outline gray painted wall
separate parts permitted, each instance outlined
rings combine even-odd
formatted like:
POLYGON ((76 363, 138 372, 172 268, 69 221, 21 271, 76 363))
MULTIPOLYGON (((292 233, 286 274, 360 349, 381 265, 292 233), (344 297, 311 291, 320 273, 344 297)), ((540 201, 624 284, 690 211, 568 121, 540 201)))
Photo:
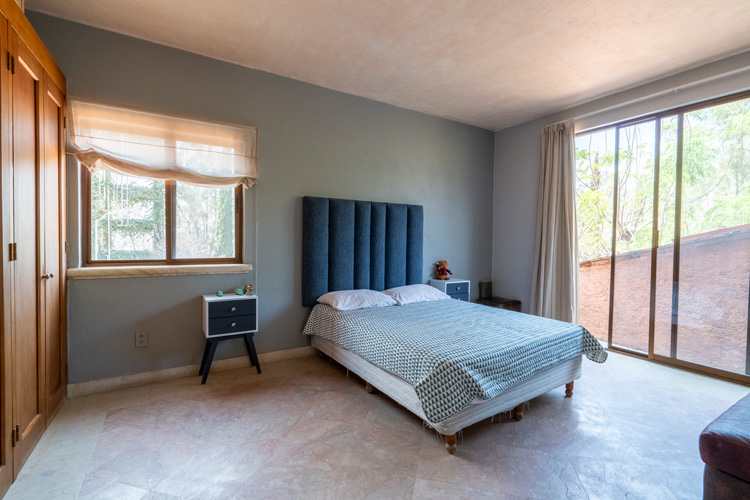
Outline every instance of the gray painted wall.
POLYGON ((565 111, 497 132, 495 139, 494 211, 493 236, 493 289, 498 295, 521 300, 526 313, 530 302, 537 205, 538 176, 540 164, 541 130, 545 125, 574 118, 577 130, 584 130, 647 114, 744 90, 750 88, 750 51, 731 57, 616 94, 580 105, 565 111))
MULTIPOLYGON (((257 251, 247 247, 245 259, 257 267, 252 276, 234 275, 85 280, 69 280, 69 380, 73 383, 200 362, 203 340, 200 323, 200 295, 255 280, 260 310, 260 332, 255 338, 259 351, 265 352, 308 345, 301 332, 308 311, 300 306, 301 252, 301 196, 309 195, 422 204, 425 208, 424 277, 426 282, 435 260, 448 259, 455 276, 477 281, 491 275, 492 218, 494 134, 489 131, 430 116, 51 17, 31 12, 27 15, 68 78, 68 95, 159 112, 259 127, 259 183, 249 197, 257 196, 257 251), (149 330, 150 346, 139 350, 134 348, 134 331, 149 330)), ((237 340, 221 344, 216 358, 244 355, 244 349, 237 340)), ((68 184, 71 206, 77 197, 75 181, 68 184)), ((74 233, 77 227, 75 210, 71 210, 68 222, 74 233)), ((254 217, 247 217, 246 232, 254 234, 254 217)), ((75 245, 76 234, 69 234, 70 245, 75 245)), ((70 161, 71 178, 76 178, 70 161)))

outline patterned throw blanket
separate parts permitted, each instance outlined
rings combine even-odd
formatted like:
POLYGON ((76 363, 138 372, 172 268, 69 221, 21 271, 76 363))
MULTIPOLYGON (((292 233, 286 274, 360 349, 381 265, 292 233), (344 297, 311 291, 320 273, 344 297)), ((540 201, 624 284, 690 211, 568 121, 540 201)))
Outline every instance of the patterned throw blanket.
POLYGON ((339 311, 327 305, 319 304, 315 306, 304 329, 304 334, 321 336, 356 354, 379 367, 409 382, 415 389, 429 423, 438 423, 454 415, 476 398, 489 399, 503 391, 555 365, 583 354, 594 362, 603 363, 608 356, 601 345, 586 329, 577 325, 455 300, 440 300, 399 306, 370 308, 347 311, 339 311))

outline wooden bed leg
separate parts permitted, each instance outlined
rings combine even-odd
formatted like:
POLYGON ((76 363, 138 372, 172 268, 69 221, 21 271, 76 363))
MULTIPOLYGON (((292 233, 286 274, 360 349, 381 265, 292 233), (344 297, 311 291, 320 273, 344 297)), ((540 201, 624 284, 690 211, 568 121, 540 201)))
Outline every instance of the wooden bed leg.
POLYGON ((368 382, 365 383, 365 388, 366 392, 371 393, 375 392, 375 388, 368 382))
POLYGON ((454 453, 456 449, 456 433, 449 435, 445 435, 445 445, 446 449, 449 454, 454 454, 454 453))
POLYGON ((574 381, 572 381, 566 384, 565 398, 566 397, 573 397, 574 381))
POLYGON ((523 419, 523 413, 526 402, 524 402, 520 404, 514 409, 514 418, 517 422, 523 419))

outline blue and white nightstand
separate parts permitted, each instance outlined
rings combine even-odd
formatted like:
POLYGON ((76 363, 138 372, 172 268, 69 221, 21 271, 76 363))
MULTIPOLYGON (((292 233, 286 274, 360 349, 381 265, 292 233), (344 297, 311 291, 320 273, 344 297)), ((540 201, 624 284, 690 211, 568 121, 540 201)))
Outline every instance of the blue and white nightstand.
POLYGON ((203 376, 202 385, 206 382, 218 342, 227 339, 243 338, 251 361, 251 366, 255 366, 259 375, 261 371, 253 339, 254 333, 258 330, 257 295, 238 295, 228 294, 223 296, 203 295, 203 331, 206 338, 206 345, 204 351, 199 374, 203 376))
POLYGON ((459 300, 470 302, 470 281, 465 279, 460 279, 452 278, 448 280, 437 280, 435 279, 429 280, 429 284, 434 287, 439 289, 453 298, 459 300))

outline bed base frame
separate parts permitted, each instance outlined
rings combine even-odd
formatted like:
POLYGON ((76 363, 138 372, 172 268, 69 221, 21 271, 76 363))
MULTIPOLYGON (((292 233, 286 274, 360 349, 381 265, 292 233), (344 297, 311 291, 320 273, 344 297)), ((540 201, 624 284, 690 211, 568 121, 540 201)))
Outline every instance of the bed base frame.
POLYGON ((446 450, 450 454, 455 453, 457 433, 463 428, 497 414, 512 410, 516 421, 520 421, 523 417, 524 408, 528 401, 555 388, 566 385, 565 397, 572 397, 575 379, 579 378, 581 373, 581 356, 555 366, 511 388, 492 399, 477 405, 469 405, 451 418, 437 424, 430 424, 422 411, 415 392, 408 382, 368 362, 359 356, 317 336, 312 336, 312 346, 356 374, 365 381, 365 389, 369 394, 377 389, 416 415, 438 432, 444 436, 446 450))
MULTIPOLYGON (((456 448, 457 432, 449 435, 444 435, 445 448, 449 454, 454 454, 456 448)), ((516 406, 513 412, 513 418, 517 421, 523 420, 523 411, 528 401, 526 401, 516 406)), ((572 397, 573 393, 574 381, 566 383, 566 398, 572 397)), ((372 393, 374 391, 374 387, 367 381, 365 388, 368 393, 372 393)))

